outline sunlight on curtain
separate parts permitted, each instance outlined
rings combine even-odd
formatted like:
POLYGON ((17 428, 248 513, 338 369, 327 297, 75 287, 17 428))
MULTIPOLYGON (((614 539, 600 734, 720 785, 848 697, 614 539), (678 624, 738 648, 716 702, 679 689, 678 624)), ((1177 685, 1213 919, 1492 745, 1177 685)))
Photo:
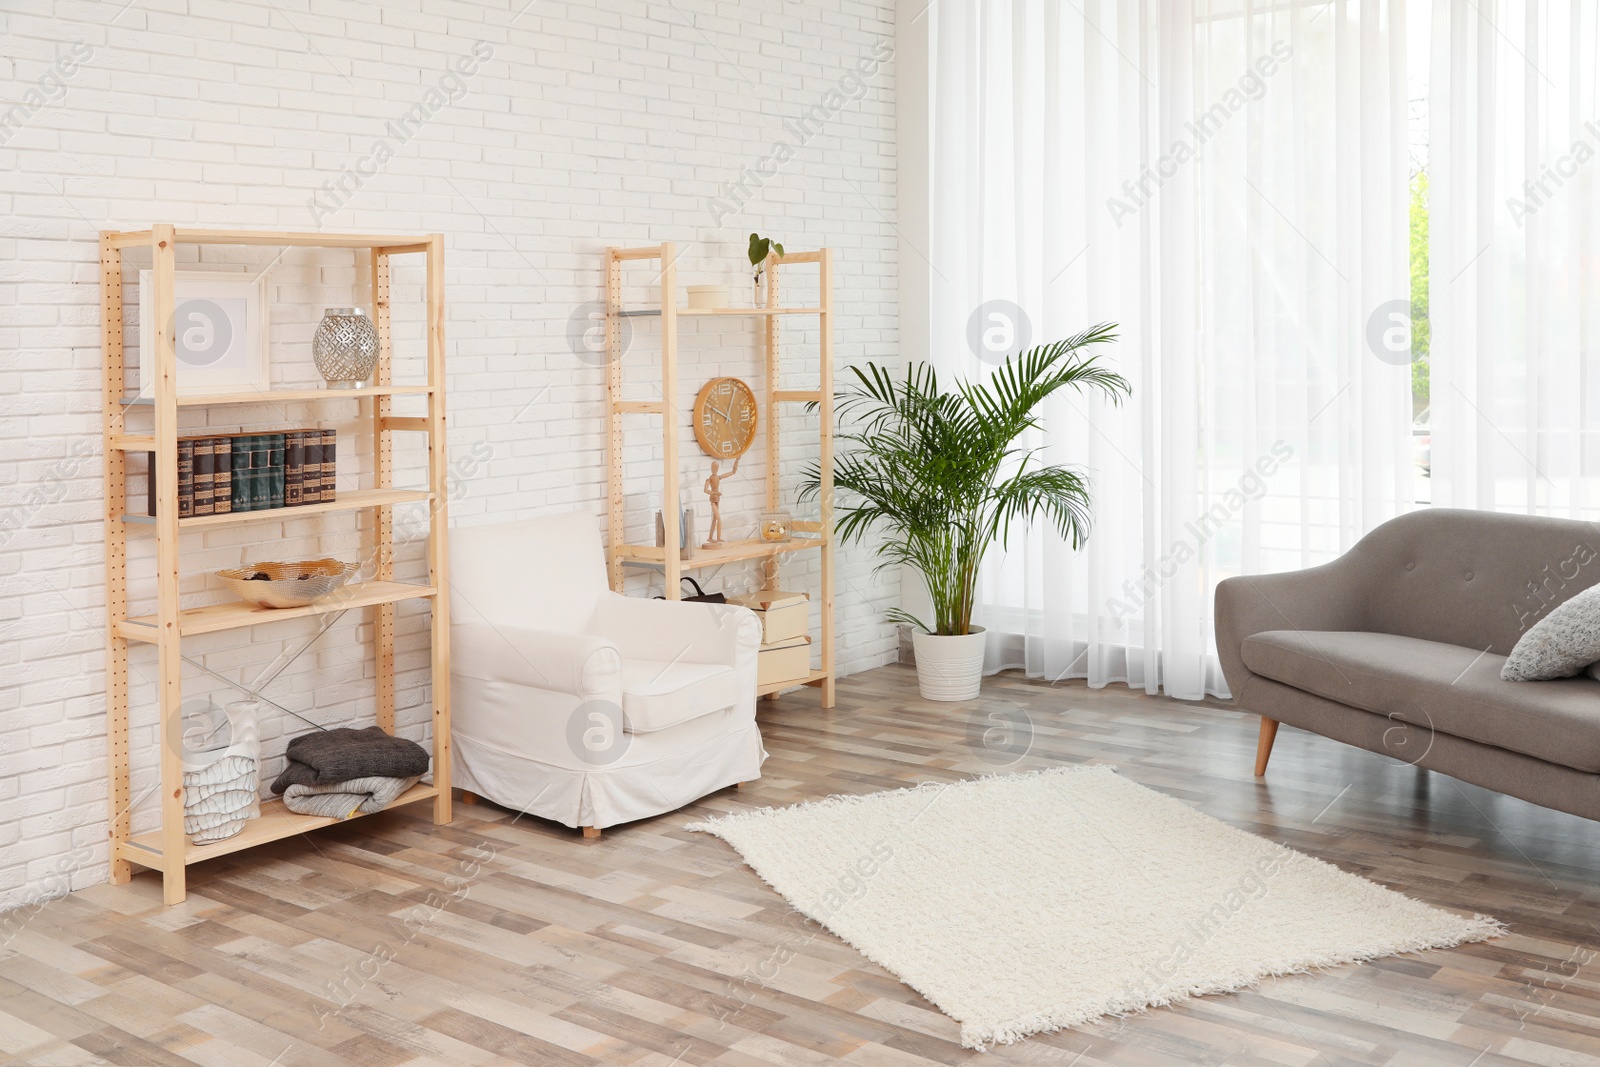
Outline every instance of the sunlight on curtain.
POLYGON ((1410 371, 1389 312, 1408 305, 1405 23, 1399 0, 1262 5, 1200 0, 1088 0, 1075 4, 942 0, 932 6, 932 355, 942 374, 978 377, 1019 347, 1060 338, 1101 320, 1117 321, 1121 340, 1107 357, 1134 385, 1134 399, 1120 408, 1069 396, 1051 404, 1037 441, 1047 462, 1085 465, 1094 477, 1095 531, 1081 552, 1037 528, 985 568, 979 621, 991 629, 990 667, 1021 666, 1035 676, 1128 684, 1185 698, 1227 694, 1213 651, 1212 590, 1223 577, 1309 566, 1330 559, 1410 501, 1410 371))
POLYGON ((1434 502, 1440 505, 1600 519, 1600 363, 1594 352, 1600 329, 1600 132, 1600 11, 1594 3, 1540 3, 1535 0, 1438 0, 1434 7, 1431 108, 1433 396, 1434 502))

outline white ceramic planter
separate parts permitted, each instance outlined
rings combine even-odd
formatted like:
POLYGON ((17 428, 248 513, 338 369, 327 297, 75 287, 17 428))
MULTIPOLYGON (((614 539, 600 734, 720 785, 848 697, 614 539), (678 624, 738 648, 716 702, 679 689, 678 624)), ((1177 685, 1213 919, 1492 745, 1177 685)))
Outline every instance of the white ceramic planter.
POLYGON ((955 636, 939 636, 913 630, 913 643, 920 695, 925 699, 944 701, 957 701, 977 698, 981 684, 985 645, 985 633, 983 628, 975 626, 970 634, 955 636))

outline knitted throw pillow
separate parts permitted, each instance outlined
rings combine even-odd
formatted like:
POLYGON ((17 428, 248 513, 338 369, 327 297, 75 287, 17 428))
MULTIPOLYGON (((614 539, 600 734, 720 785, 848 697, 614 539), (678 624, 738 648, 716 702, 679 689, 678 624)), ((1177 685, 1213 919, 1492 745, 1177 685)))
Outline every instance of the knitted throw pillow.
POLYGON ((1570 677, 1582 674, 1588 665, 1600 660, 1600 585, 1581 592, 1556 608, 1521 637, 1502 668, 1501 678, 1513 681, 1545 680, 1570 677))

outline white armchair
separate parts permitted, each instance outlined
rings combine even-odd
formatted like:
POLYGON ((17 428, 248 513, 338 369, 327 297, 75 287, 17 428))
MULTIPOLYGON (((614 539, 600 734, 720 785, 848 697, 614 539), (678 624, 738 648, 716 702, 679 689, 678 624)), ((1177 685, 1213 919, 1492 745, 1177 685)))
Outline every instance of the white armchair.
POLYGON ((576 513, 537 520, 451 530, 451 665, 454 785, 506 807, 579 828, 591 838, 602 828, 671 811, 718 789, 758 778, 765 754, 755 719, 760 622, 746 608, 626 597, 609 590, 602 544, 593 516, 576 513))

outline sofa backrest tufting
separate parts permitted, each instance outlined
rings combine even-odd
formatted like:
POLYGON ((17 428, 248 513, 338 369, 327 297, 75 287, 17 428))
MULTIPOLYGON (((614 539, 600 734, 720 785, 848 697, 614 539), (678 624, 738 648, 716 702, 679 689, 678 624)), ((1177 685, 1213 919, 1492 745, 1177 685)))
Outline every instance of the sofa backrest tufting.
POLYGON ((1363 577, 1367 629, 1479 649, 1500 655, 1508 655, 1522 634, 1559 604, 1600 581, 1600 524, 1544 517, 1434 507, 1409 513, 1375 528, 1354 547, 1344 562, 1358 566, 1363 577))

